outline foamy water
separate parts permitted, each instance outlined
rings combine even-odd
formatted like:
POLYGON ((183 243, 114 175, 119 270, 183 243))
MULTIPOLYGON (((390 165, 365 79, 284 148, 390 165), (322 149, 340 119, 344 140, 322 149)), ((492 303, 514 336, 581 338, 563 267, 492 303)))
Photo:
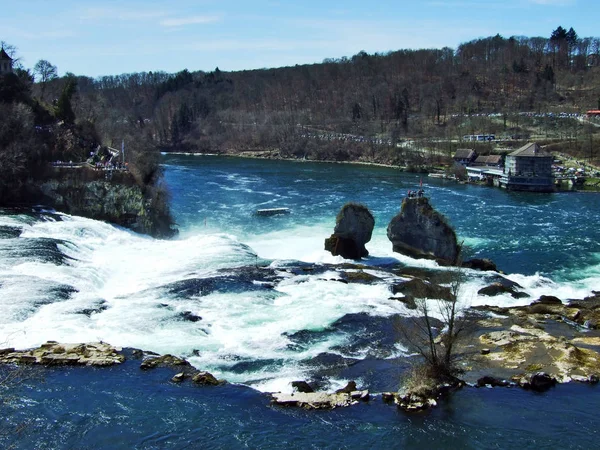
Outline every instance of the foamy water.
MULTIPOLYGON (((259 166, 228 174, 218 158, 218 168, 210 177, 202 165, 171 164, 166 171, 174 193, 174 211, 182 227, 180 237, 170 241, 154 239, 97 221, 65 215, 41 214, 0 214, 0 226, 19 230, 16 236, 0 238, 0 336, 6 346, 28 348, 50 340, 69 342, 105 341, 111 344, 185 356, 198 367, 233 382, 245 383, 263 391, 291 390, 290 381, 309 378, 313 369, 306 362, 322 354, 358 359, 370 354, 382 358, 401 357, 406 350, 401 346, 353 345, 362 333, 371 333, 357 322, 344 328, 338 322, 345 318, 407 316, 415 313, 393 298, 388 285, 402 280, 380 268, 396 264, 449 271, 428 260, 415 260, 392 252, 385 230, 390 217, 398 211, 398 201, 384 198, 381 187, 395 183, 404 190, 395 172, 352 169, 366 177, 359 192, 344 168, 339 178, 327 167, 277 165, 285 174, 259 166), (341 272, 333 267, 317 273, 287 270, 290 264, 335 265, 346 261, 323 250, 324 239, 332 233, 337 209, 347 200, 361 200, 374 210, 377 226, 367 247, 371 255, 361 261, 368 273, 381 279, 371 284, 341 283, 341 272), (250 280, 239 280, 238 267, 278 274, 272 288, 265 289, 250 280), (253 210, 264 204, 292 207, 292 214, 284 217, 253 218, 253 210), (324 176, 332 186, 325 190, 324 176)), ((471 254, 483 257, 501 255, 505 265, 524 266, 527 257, 530 265, 543 267, 545 258, 556 258, 556 268, 522 274, 503 266, 508 278, 520 284, 531 297, 517 300, 508 295, 481 297, 476 292, 490 283, 489 274, 468 270, 458 298, 462 306, 491 305, 506 306, 526 304, 542 295, 555 295, 562 299, 581 298, 600 288, 600 260, 585 230, 573 237, 555 220, 550 228, 542 215, 533 218, 528 230, 547 227, 552 233, 526 236, 508 219, 524 211, 498 203, 506 198, 491 200, 481 193, 497 191, 474 191, 467 197, 447 187, 429 187, 433 200, 457 226, 471 254), (536 252, 548 252, 547 241, 568 249, 570 244, 590 247, 590 254, 580 253, 582 260, 562 256, 560 248, 535 262, 536 252), (497 228, 466 208, 465 197, 477 210, 483 201, 496 217, 489 220, 510 230, 505 239, 498 239, 497 228), (456 218, 450 215, 457 208, 462 208, 456 218)), ((553 206, 533 197, 534 206, 554 215, 553 206)), ((331 389, 347 380, 330 378, 331 389)), ((573 214, 596 214, 581 207, 573 214)))

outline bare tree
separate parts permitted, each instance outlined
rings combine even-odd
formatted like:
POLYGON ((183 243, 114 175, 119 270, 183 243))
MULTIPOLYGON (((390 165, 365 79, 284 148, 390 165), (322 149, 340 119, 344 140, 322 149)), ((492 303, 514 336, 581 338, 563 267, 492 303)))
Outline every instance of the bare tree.
POLYGON ((43 102, 44 99, 44 95, 46 87, 48 82, 57 78, 57 67, 51 64, 49 61, 42 59, 37 62, 33 69, 34 75, 38 76, 38 81, 41 87, 41 93, 40 97, 43 102))
POLYGON ((448 300, 430 300, 426 298, 419 298, 415 299, 417 315, 405 323, 398 322, 396 328, 409 345, 414 348, 423 359, 424 364, 420 371, 420 376, 425 376, 435 382, 444 382, 453 380, 460 371, 456 364, 458 354, 457 349, 458 343, 465 333, 467 322, 463 309, 458 303, 458 299, 464 280, 464 275, 461 267, 452 269, 449 287, 451 295, 448 300))

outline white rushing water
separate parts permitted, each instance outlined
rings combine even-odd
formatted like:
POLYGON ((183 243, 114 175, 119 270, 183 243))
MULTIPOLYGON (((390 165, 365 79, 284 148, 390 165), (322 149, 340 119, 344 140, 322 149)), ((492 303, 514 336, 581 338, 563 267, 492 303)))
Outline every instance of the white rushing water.
MULTIPOLYGON (((0 226, 21 228, 20 237, 0 239, 0 336, 4 346, 27 348, 52 340, 67 342, 107 341, 111 344, 185 356, 195 365, 229 381, 250 383, 261 390, 289 390, 289 381, 305 378, 307 369, 300 362, 325 352, 338 354, 347 337, 344 333, 329 333, 300 349, 290 350, 290 335, 303 330, 320 332, 345 315, 365 312, 372 316, 413 315, 401 302, 392 300, 387 281, 394 277, 378 270, 377 266, 390 261, 398 261, 417 267, 438 268, 433 261, 414 260, 391 252, 389 242, 381 230, 377 230, 369 247, 372 256, 362 262, 372 267, 368 272, 385 280, 371 284, 332 282, 340 276, 335 270, 313 275, 309 273, 296 275, 283 270, 286 260, 333 264, 344 261, 323 251, 322 236, 327 235, 330 224, 297 227, 290 230, 243 236, 243 241, 229 234, 189 232, 174 240, 157 240, 97 221, 64 215, 59 219, 34 220, 30 217, 1 215, 0 226), (279 272, 283 279, 271 290, 216 290, 204 295, 179 295, 163 286, 187 280, 223 276, 222 269, 251 266, 261 263, 279 272), (41 257, 40 246, 47 239, 57 240, 60 252, 41 257), (197 321, 181 320, 182 313, 202 317, 197 321), (240 368, 239 363, 268 361, 248 368, 240 368), (68 258, 63 263, 52 258, 61 253, 68 258)), ((600 263, 582 281, 558 283, 538 275, 508 275, 535 299, 543 294, 569 298, 581 298, 600 287, 600 263)), ((481 273, 468 271, 470 275, 461 292, 460 302, 466 305, 492 304, 503 306, 529 303, 531 299, 516 300, 509 296, 479 297, 476 292, 487 283, 481 273)), ((405 350, 398 345, 397 356, 405 350)))

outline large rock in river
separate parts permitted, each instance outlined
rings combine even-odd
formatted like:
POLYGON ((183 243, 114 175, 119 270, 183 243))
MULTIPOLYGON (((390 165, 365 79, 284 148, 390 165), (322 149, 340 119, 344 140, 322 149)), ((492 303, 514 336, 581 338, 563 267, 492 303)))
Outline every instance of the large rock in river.
POLYGON ((359 259, 369 254, 365 246, 366 243, 370 241, 375 222, 374 217, 365 205, 353 203, 348 203, 342 207, 337 216, 334 232, 329 238, 325 239, 325 250, 329 251, 335 256, 339 255, 347 259, 359 259))
POLYGON ((431 207, 427 198, 420 198, 405 198, 402 203, 401 212, 390 221, 387 230, 387 235, 393 246, 393 251, 413 257, 420 258, 436 259, 449 264, 456 264, 460 250, 454 230, 448 223, 444 216, 431 207))

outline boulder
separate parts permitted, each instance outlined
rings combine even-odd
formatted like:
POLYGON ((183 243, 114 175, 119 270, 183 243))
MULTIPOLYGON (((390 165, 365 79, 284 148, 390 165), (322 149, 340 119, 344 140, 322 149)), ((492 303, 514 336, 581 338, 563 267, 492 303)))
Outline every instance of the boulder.
POLYGON ((348 203, 342 207, 336 218, 336 225, 333 233, 329 238, 325 239, 325 250, 329 251, 335 256, 339 255, 347 259, 359 259, 369 254, 365 246, 366 243, 370 241, 375 222, 374 217, 365 205, 353 203, 348 203))
POLYGON ((191 367, 191 364, 186 360, 182 358, 168 354, 160 356, 152 357, 145 358, 139 367, 144 370, 153 369, 159 367, 186 366, 191 367))
POLYGON ((402 203, 401 212, 390 221, 387 230, 387 236, 394 246, 392 251, 416 258, 436 259, 443 264, 453 264, 457 261, 460 251, 455 232, 443 215, 434 210, 426 197, 419 198, 405 198, 402 203))
POLYGON ((173 376, 171 380, 172 382, 179 383, 184 381, 186 377, 186 375, 184 372, 180 372, 173 376))
POLYGON ((293 381, 291 384, 295 391, 303 393, 309 393, 314 392, 313 388, 305 381, 293 381))
POLYGON ((526 389, 530 389, 537 392, 543 392, 549 389, 554 386, 558 381, 545 372, 537 372, 528 377, 521 380, 521 386, 526 389))
POLYGON ((393 294, 402 293, 407 299, 408 304, 414 303, 414 298, 419 298, 440 299, 449 301, 453 301, 455 298, 450 288, 426 282, 420 279, 414 279, 390 286, 393 294))
POLYGON ((413 310, 417 309, 417 305, 413 297, 411 296, 406 296, 401 298, 395 297, 391 297, 388 299, 392 300, 396 300, 404 304, 408 309, 413 310))
POLYGON ((478 291, 478 295, 489 296, 495 296, 503 294, 510 294, 514 298, 525 298, 530 296, 523 292, 516 291, 514 287, 505 285, 499 282, 496 282, 483 288, 478 291))
POLYGON ((462 263, 462 267, 483 271, 493 271, 498 272, 497 266, 494 262, 489 259, 485 258, 483 259, 475 258, 469 260, 462 263))
POLYGON ((431 397, 423 396, 412 393, 408 393, 406 394, 398 394, 395 399, 395 403, 396 403, 398 407, 411 412, 424 410, 437 405, 437 401, 431 397))
POLYGON ((396 402, 396 399, 397 393, 391 392, 383 392, 382 394, 382 398, 383 402, 388 403, 392 403, 396 402))
POLYGON ((357 391, 357 386, 355 381, 349 381, 346 386, 343 388, 336 390, 336 394, 345 393, 351 394, 352 392, 357 391))
POLYGON ((562 305, 562 301, 558 298, 554 296, 543 295, 539 297, 539 299, 533 302, 532 305, 542 304, 547 305, 562 305))
POLYGON ((211 373, 204 371, 200 371, 195 373, 192 377, 192 381, 197 384, 202 385, 211 385, 215 386, 224 383, 224 381, 216 379, 211 373))

